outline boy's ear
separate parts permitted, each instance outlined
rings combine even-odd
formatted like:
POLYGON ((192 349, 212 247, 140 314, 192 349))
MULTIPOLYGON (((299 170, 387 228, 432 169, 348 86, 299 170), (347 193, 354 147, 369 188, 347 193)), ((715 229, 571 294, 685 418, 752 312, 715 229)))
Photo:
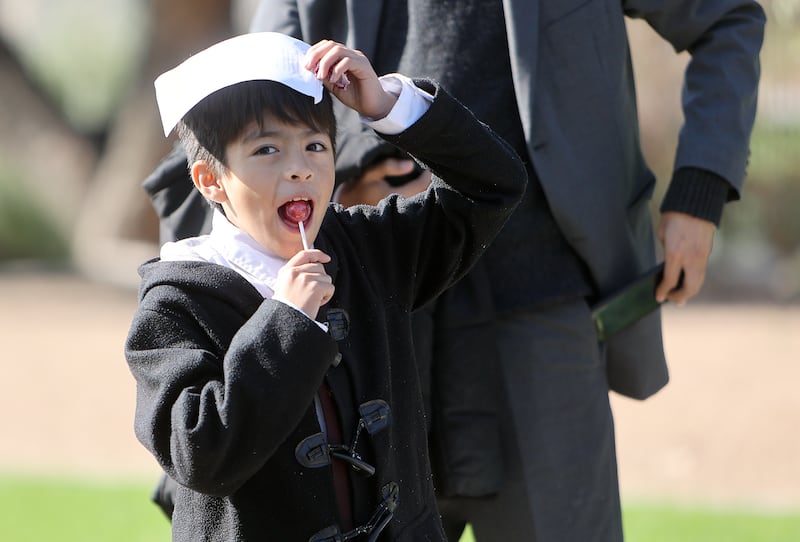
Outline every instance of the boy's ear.
POLYGON ((191 168, 191 175, 194 185, 203 196, 208 200, 220 203, 227 201, 227 195, 219 177, 214 173, 206 160, 199 160, 194 162, 191 168))

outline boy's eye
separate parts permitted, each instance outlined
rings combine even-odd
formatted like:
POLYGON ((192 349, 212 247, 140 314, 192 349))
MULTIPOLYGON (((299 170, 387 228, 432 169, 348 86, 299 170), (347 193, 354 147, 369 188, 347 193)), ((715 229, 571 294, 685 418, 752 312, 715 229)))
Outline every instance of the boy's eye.
POLYGON ((326 146, 322 143, 320 142, 316 142, 312 143, 307 146, 307 150, 315 152, 322 152, 326 150, 326 146))
POLYGON ((277 148, 273 146, 269 145, 264 145, 257 148, 254 154, 259 155, 268 155, 273 154, 277 152, 277 148))

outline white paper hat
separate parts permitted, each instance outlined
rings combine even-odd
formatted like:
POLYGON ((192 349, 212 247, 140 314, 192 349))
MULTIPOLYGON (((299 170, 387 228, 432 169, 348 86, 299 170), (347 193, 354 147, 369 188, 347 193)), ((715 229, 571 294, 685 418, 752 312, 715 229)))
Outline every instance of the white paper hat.
POLYGON ((299 92, 313 98, 316 104, 322 100, 323 86, 313 73, 304 67, 304 57, 310 45, 283 34, 271 32, 261 32, 241 35, 218 43, 192 56, 176 67, 160 75, 154 82, 156 97, 164 131, 166 137, 188 111, 207 96, 220 89, 242 82, 256 80, 269 80, 282 83, 299 92))

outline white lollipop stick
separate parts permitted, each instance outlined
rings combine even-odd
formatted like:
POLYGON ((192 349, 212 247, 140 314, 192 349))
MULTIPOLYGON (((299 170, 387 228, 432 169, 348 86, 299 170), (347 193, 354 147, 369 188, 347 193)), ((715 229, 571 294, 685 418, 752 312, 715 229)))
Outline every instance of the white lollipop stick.
POLYGON ((303 246, 305 250, 309 250, 309 248, 303 223, 302 221, 298 222, 301 237, 303 246))

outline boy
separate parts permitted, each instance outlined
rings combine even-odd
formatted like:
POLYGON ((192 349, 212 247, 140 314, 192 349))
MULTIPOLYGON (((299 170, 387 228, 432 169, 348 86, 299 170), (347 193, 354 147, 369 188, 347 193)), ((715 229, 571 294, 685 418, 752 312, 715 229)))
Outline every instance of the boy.
POLYGON ((520 199, 525 183, 524 166, 507 145, 434 84, 393 75, 378 79, 364 55, 328 40, 311 47, 278 33, 240 35, 199 53, 155 81, 165 135, 176 126, 188 154, 194 186, 216 207, 211 234, 165 245, 159 258, 141 266, 140 302, 126 344, 126 359, 137 382, 136 435, 178 485, 172 517, 174 540, 307 540, 315 542, 353 540, 444 540, 434 498, 427 453, 423 407, 411 342, 410 312, 428 302, 465 273, 501 227, 520 199), (329 92, 362 115, 374 129, 430 167, 435 177, 428 192, 413 199, 389 198, 379 205, 348 208, 329 203, 333 189, 335 124, 329 92))

